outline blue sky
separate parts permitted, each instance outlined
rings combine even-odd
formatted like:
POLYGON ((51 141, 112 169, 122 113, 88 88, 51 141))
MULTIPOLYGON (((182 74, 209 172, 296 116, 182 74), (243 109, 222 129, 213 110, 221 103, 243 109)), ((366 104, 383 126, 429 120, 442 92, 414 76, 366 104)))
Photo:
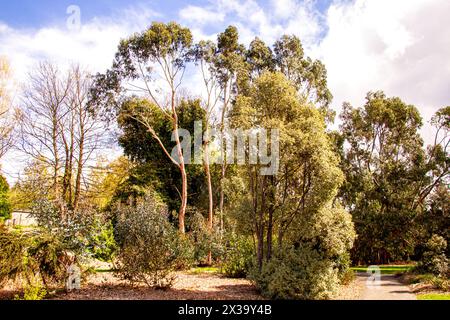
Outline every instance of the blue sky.
MULTIPOLYGON (((44 27, 48 25, 57 24, 64 22, 64 15, 68 6, 73 5, 78 5, 82 10, 82 15, 83 19, 88 20, 100 16, 108 16, 117 11, 134 6, 145 6, 150 8, 163 14, 162 20, 171 20, 176 18, 179 9, 187 4, 198 6, 210 5, 214 1, 186 1, 164 0, 37 0, 18 0, 14 1, 6 0, 0 0, 0 21, 17 28, 35 28, 44 27)), ((325 12, 332 0, 315 0, 314 6, 321 12, 325 12)), ((266 8, 269 6, 268 1, 257 1, 262 7, 266 8)))

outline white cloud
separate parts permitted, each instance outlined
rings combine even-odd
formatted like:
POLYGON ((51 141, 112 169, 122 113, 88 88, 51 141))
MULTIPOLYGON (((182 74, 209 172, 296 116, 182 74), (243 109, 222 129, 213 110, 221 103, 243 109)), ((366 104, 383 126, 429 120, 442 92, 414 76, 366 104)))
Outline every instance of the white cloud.
MULTIPOLYGON (((450 54, 450 25, 444 23, 450 10, 450 2, 445 0, 424 0, 402 1, 372 0, 358 0, 354 2, 337 2, 330 7, 326 16, 326 21, 329 31, 321 43, 311 51, 326 64, 328 71, 329 86, 335 97, 334 102, 335 109, 340 110, 343 101, 348 101, 358 107, 364 103, 365 94, 371 90, 383 90, 390 96, 398 96, 408 103, 417 105, 426 123, 436 111, 450 102, 450 62, 448 58, 450 54)), ((422 132, 426 142, 430 143, 432 134, 430 126, 426 124, 422 132)))
POLYGON ((212 11, 213 10, 208 10, 204 8, 196 6, 188 5, 188 6, 180 10, 179 15, 182 20, 189 22, 194 23, 198 25, 202 25, 210 23, 215 23, 224 21, 225 15, 224 13, 212 11))
MULTIPOLYGON (((338 112, 345 100, 356 106, 362 105, 367 91, 382 89, 390 96, 399 96, 406 102, 416 105, 427 122, 436 110, 450 103, 450 32, 450 25, 445 23, 450 7, 450 0, 399 0, 395 1, 381 0, 335 0, 325 13, 318 12, 314 5, 316 0, 273 0, 265 7, 252 0, 218 0, 204 7, 186 6, 178 12, 180 23, 190 25, 195 40, 216 38, 216 32, 231 24, 237 26, 243 43, 248 45, 256 35, 270 45, 283 34, 295 34, 302 40, 307 54, 324 62, 328 70, 329 86, 334 96, 333 106, 338 112)), ((0 53, 9 56, 18 80, 24 80, 28 70, 39 60, 48 59, 64 65, 73 62, 78 62, 89 67, 93 72, 102 71, 109 67, 120 39, 144 28, 154 19, 159 19, 161 15, 144 6, 124 10, 108 18, 96 18, 84 24, 79 32, 70 32, 65 26, 56 26, 33 30, 16 30, 0 22, 0 53)), ((191 72, 186 77, 186 87, 195 94, 201 94, 197 81, 200 75, 191 72)), ((432 131, 428 125, 423 130, 424 136, 429 143, 432 131)))
MULTIPOLYGON (((138 7, 126 9, 115 17, 103 18, 95 18, 88 22, 83 24, 78 31, 68 29, 65 24, 59 26, 47 27, 35 30, 31 29, 14 29, 0 22, 0 55, 5 55, 10 61, 15 81, 19 85, 26 82, 28 72, 40 61, 45 60, 52 61, 62 68, 67 67, 73 63, 79 63, 92 72, 102 72, 111 66, 120 39, 125 37, 148 26, 152 18, 160 17, 157 13, 147 8, 138 7)), ((16 180, 20 171, 23 167, 25 159, 16 152, 11 151, 2 161, 2 170, 11 184, 16 180)), ((15 90, 15 104, 19 103, 20 88, 18 86, 15 90)))

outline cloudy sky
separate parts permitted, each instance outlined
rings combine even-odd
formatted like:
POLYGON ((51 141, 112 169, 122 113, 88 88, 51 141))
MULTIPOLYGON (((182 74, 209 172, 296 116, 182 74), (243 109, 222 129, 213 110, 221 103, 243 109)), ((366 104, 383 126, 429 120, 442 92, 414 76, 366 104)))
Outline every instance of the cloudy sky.
MULTIPOLYGON (((76 61, 88 67, 92 72, 103 71, 110 66, 119 40, 134 32, 142 30, 153 21, 176 21, 191 28, 196 40, 213 39, 230 24, 237 26, 243 43, 248 44, 256 35, 271 45, 281 34, 295 34, 301 38, 308 56, 323 60, 328 70, 329 86, 334 96, 333 107, 339 112, 342 102, 347 101, 355 105, 361 105, 367 92, 371 90, 383 90, 390 96, 398 96, 408 103, 416 105, 427 122, 437 109, 450 104, 450 25, 446 20, 450 12, 450 0, 278 0, 258 1, 250 0, 184 1, 162 0, 141 1, 137 0, 39 0, 0 0, 0 54, 9 57, 18 85, 25 80, 28 70, 40 60, 50 60, 66 65, 76 61), (74 6, 80 9, 80 28, 73 27, 74 6)), ((15 154, 10 154, 3 162, 3 170, 11 182, 17 173, 17 167, 14 163, 15 154)), ((429 125, 425 125, 422 133, 426 141, 430 141, 432 133, 429 125)))

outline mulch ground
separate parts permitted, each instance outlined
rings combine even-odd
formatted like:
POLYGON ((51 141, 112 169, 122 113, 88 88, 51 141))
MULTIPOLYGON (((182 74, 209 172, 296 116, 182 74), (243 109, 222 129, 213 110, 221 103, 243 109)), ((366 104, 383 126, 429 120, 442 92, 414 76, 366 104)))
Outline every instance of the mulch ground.
MULTIPOLYGON (((255 287, 249 280, 243 279, 235 279, 227 278, 219 273, 209 272, 202 273, 180 272, 176 273, 176 281, 172 288, 165 290, 152 289, 144 285, 133 286, 126 282, 115 277, 113 273, 109 272, 100 272, 91 276, 87 282, 83 285, 81 290, 74 291, 70 293, 63 292, 52 295, 49 299, 54 300, 264 300, 255 287)), ((362 285, 357 280, 348 285, 341 287, 335 299, 344 300, 357 300, 361 293, 362 285)), ((0 290, 0 300, 8 299, 12 299, 19 293, 10 286, 0 290)))
POLYGON ((258 300, 262 299, 253 285, 248 280, 242 279, 231 279, 215 273, 205 273, 197 274, 185 272, 181 272, 177 274, 175 285, 172 288, 164 290, 152 289, 144 285, 132 286, 125 282, 118 279, 111 273, 98 273, 90 279, 88 283, 81 290, 70 293, 65 293, 59 294, 52 298, 58 300, 258 300))

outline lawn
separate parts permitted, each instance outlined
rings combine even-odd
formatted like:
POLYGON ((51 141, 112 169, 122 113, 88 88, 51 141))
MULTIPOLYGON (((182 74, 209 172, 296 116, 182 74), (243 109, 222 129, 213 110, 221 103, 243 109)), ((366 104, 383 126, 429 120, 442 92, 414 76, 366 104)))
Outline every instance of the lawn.
POLYGON ((417 295, 417 299, 420 300, 450 300, 450 293, 441 294, 437 294, 431 293, 433 294, 421 294, 417 295))
MULTIPOLYGON (((381 266, 377 266, 380 268, 381 274, 397 274, 404 273, 410 270, 415 266, 413 265, 379 265, 381 266)), ((351 270, 358 272, 362 272, 367 273, 367 268, 369 267, 366 266, 362 267, 352 267, 351 270)))
POLYGON ((219 268, 215 267, 195 267, 191 269, 190 268, 189 273, 195 274, 208 273, 217 273, 220 271, 219 268))

